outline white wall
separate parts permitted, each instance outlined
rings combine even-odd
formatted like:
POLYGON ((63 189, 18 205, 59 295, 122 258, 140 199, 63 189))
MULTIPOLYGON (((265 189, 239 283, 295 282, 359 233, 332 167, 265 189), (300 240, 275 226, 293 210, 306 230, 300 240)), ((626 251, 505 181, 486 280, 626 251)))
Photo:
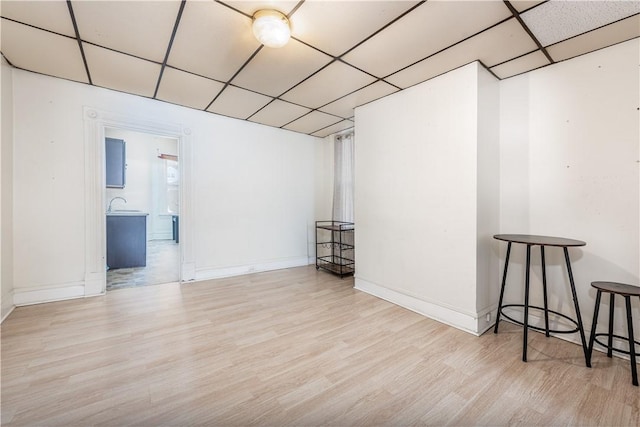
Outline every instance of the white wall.
POLYGON ((323 140, 273 128, 246 123, 238 120, 229 120, 229 125, 223 129, 212 126, 194 152, 193 167, 198 177, 196 181, 198 188, 194 203, 194 210, 198 213, 194 226, 197 230, 196 263, 204 275, 224 274, 228 271, 251 272, 264 269, 264 264, 287 265, 292 261, 296 263, 308 263, 308 228, 314 219, 314 145, 323 140))
POLYGON ((85 248, 93 237, 85 241, 85 192, 84 169, 85 138, 83 126, 83 106, 100 111, 157 122, 177 123, 188 129, 191 146, 184 164, 191 169, 190 192, 191 218, 194 276, 200 279, 306 264, 308 260, 308 227, 314 222, 315 196, 315 150, 323 140, 305 135, 214 115, 147 99, 17 70, 14 74, 14 165, 15 220, 14 225, 15 256, 14 260, 15 290, 22 303, 76 296, 85 279, 85 248))
POLYGON ((485 310, 490 312, 489 289, 493 266, 488 265, 491 255, 478 256, 478 252, 490 250, 489 228, 497 228, 498 156, 497 146, 498 124, 498 107, 497 82, 489 83, 493 78, 473 63, 416 86, 356 109, 355 192, 356 232, 356 287, 460 328, 475 333, 481 332, 486 325, 479 318, 485 310), (490 194, 490 200, 477 201, 486 193, 490 194), (481 155, 477 154, 486 144, 490 148, 481 155), (486 110, 478 117, 479 107, 486 110), (489 170, 488 177, 478 177, 489 170), (486 122, 479 126, 479 118, 486 122))
MULTIPOLYGON (((587 247, 569 250, 583 319, 589 333, 596 293, 590 287, 591 281, 604 280, 640 285, 639 212, 640 106, 639 68, 640 42, 637 39, 516 77, 501 82, 501 233, 527 233, 567 237, 587 241, 587 247)), ((550 290, 550 307, 573 317, 573 312, 562 252, 549 249, 545 252, 550 290)), ((517 244, 512 250, 505 300, 522 302, 524 248, 517 244)), ((537 248, 532 253, 532 297, 536 303, 541 304, 540 256, 537 248)), ((618 306, 615 330, 626 336, 623 304, 618 306)), ((634 328, 640 331, 640 311, 635 300, 634 328)), ((606 327, 606 316, 601 313, 601 324, 606 327)), ((580 340, 576 333, 565 338, 580 340)))
POLYGON ((0 303, 1 308, 0 319, 4 319, 10 312, 13 306, 13 88, 12 69, 2 57, 0 74, 1 80, 0 96, 1 104, 0 121, 1 135, 0 158, 1 165, 0 184, 1 195, 0 200, 0 272, 1 288, 0 303))
POLYGON ((500 169, 499 165, 500 155, 499 135, 500 123, 499 124, 500 106, 499 81, 482 67, 478 67, 477 126, 477 174, 476 178, 477 186, 477 211, 476 224, 477 241, 476 290, 477 294, 476 307, 476 312, 484 314, 489 313, 494 317, 499 296, 499 292, 495 285, 498 280, 498 257, 499 251, 493 236, 500 225, 499 211, 500 207, 500 169))
POLYGON ((114 200, 112 209, 134 209, 149 213, 147 220, 147 240, 166 239, 172 239, 172 218, 167 209, 166 184, 166 175, 164 171, 166 160, 157 157, 159 153, 178 156, 178 148, 176 139, 122 129, 108 128, 105 132, 105 136, 125 140, 126 144, 126 179, 124 188, 106 188, 105 211, 108 207, 109 201, 116 197, 123 197, 128 201, 114 200))

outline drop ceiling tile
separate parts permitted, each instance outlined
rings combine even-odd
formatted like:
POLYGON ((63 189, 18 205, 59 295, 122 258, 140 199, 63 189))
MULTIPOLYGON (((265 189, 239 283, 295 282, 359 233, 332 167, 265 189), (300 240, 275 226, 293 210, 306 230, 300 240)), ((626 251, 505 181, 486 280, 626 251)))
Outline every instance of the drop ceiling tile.
POLYGON ((284 126, 285 129, 308 134, 315 132, 337 122, 341 121, 341 119, 331 115, 317 111, 312 111, 312 112, 284 126))
POLYGON ((519 12, 522 12, 532 8, 533 7, 544 2, 545 0, 511 0, 510 2, 515 9, 519 12))
POLYGON ((507 18, 513 14, 502 1, 427 1, 409 14, 400 19, 343 57, 346 62, 350 63, 379 77, 383 77, 403 68, 507 18))
POLYGON ((357 90, 375 81, 375 78, 339 61, 336 61, 327 67, 303 82, 282 96, 282 99, 313 108, 317 108, 345 95, 357 90))
POLYGON ((245 119, 249 117, 272 100, 273 98, 269 97, 229 85, 219 96, 207 111, 241 119, 245 119))
POLYGON ((275 100, 249 118, 250 121, 276 127, 281 127, 312 110, 307 108, 279 100, 275 100))
POLYGON ((220 82, 209 79, 182 71, 173 69, 169 67, 165 67, 157 96, 158 99, 185 106, 201 110, 204 110, 223 88, 224 84, 220 82))
POLYGON ((164 59, 179 9, 181 2, 174 0, 165 1, 76 1, 72 3, 81 39, 85 41, 150 60, 162 63, 164 59))
POLYGON ((253 36, 251 28, 251 19, 241 14, 213 1, 187 1, 172 47, 168 62, 171 66, 225 82, 231 78, 253 54, 260 45, 253 36))
POLYGON ((133 94, 149 97, 153 96, 160 72, 161 66, 155 63, 106 49, 85 43, 82 44, 88 64, 93 84, 99 86, 133 94))
POLYGON ((331 61, 331 57, 323 54, 295 40, 291 40, 288 44, 278 49, 264 47, 234 79, 233 84, 250 90, 277 97, 331 61))
POLYGON ((0 10, 1 16, 37 27, 69 36, 75 37, 75 33, 68 8, 67 3, 62 1, 12 1, 2 0, 0 10))
POLYGON ((377 31, 415 5, 417 1, 340 1, 315 0, 313 1, 305 1, 302 5, 291 17, 292 35, 334 56, 339 56, 377 31), (327 28, 335 28, 340 30, 334 31, 326 31, 327 28))
POLYGON ((313 133, 312 136, 315 136, 323 138, 329 135, 354 127, 354 122, 349 120, 345 120, 325 128, 313 133))
POLYGON ((549 61, 542 51, 538 50, 531 53, 515 59, 496 66, 490 69, 492 72, 501 79, 507 78, 519 74, 550 64, 549 61))
POLYGON ((520 15, 532 32, 543 46, 547 46, 594 29, 615 21, 640 13, 640 1, 550 1, 520 15))
POLYGON ((514 17, 505 22, 414 65, 387 78, 389 82, 402 88, 411 86, 476 60, 480 60, 485 66, 490 67, 508 60, 536 50, 537 46, 514 17))
POLYGON ((0 37, 2 53, 14 66, 35 72, 80 82, 89 83, 77 40, 7 20, 2 20, 0 37), (20 41, 15 44, 11 41, 20 41))
POLYGON ((636 15, 615 23, 547 47, 547 51, 555 61, 560 61, 599 49, 640 36, 640 15, 636 15))
POLYGON ((222 1, 222 2, 252 17, 257 10, 270 9, 277 10, 286 15, 290 13, 298 3, 298 0, 281 0, 259 1, 228 0, 227 0, 222 1))
POLYGON ((321 111, 345 118, 352 117, 354 114, 354 108, 397 91, 398 89, 382 81, 378 81, 358 91, 337 100, 321 108, 320 111, 321 111))

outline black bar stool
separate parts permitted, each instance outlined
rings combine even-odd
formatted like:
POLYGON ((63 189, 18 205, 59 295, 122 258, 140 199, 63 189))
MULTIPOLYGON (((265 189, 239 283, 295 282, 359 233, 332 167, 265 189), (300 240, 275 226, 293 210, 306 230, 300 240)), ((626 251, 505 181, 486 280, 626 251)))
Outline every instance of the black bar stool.
POLYGON ((546 337, 550 337, 550 333, 563 334, 579 332, 581 340, 586 366, 590 368, 590 360, 588 354, 588 349, 575 287, 568 250, 569 247, 586 246, 585 242, 577 240, 558 237, 515 234, 501 234, 492 236, 496 239, 508 242, 502 282, 494 331, 497 335, 501 315, 515 323, 523 326, 523 348, 522 361, 527 362, 527 345, 528 329, 532 329, 545 332, 546 337), (545 257, 545 246, 563 248, 569 281, 576 315, 575 319, 548 308, 545 257), (503 300, 508 269, 511 247, 512 243, 526 244, 526 263, 524 304, 503 304, 503 300), (531 257, 531 246, 540 246, 541 258, 543 294, 544 307, 530 305, 529 300, 530 271, 531 257), (569 330, 550 329, 549 322, 549 312, 571 322, 576 327, 569 330), (545 325, 544 329, 529 324, 529 309, 535 309, 544 312, 545 325), (523 307, 524 311, 523 321, 521 322, 503 312, 503 308, 523 307))
POLYGON ((640 342, 636 341, 634 335, 631 302, 631 297, 634 296, 640 297, 640 287, 614 282, 597 281, 591 283, 591 286, 597 289, 597 293, 589 345, 589 362, 591 359, 594 342, 596 342, 607 349, 607 356, 612 358, 612 352, 615 351, 619 353, 628 354, 630 357, 632 377, 632 382, 634 386, 638 386, 635 343, 640 345, 640 342), (615 295, 623 296, 625 300, 627 320, 628 336, 624 337, 613 334, 615 295), (609 324, 608 333, 596 333, 597 322, 602 292, 610 293, 609 324), (629 341, 629 351, 627 351, 613 347, 613 337, 629 341), (608 340, 607 344, 602 343, 597 338, 602 336, 607 336, 608 340))

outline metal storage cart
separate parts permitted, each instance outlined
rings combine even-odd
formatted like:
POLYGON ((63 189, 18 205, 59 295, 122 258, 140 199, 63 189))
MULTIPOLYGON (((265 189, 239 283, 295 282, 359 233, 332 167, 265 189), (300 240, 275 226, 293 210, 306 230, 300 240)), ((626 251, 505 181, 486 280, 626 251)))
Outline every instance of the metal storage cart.
POLYGON ((343 277, 354 273, 355 268, 354 255, 354 223, 341 221, 335 221, 316 221, 316 269, 323 269, 343 277))

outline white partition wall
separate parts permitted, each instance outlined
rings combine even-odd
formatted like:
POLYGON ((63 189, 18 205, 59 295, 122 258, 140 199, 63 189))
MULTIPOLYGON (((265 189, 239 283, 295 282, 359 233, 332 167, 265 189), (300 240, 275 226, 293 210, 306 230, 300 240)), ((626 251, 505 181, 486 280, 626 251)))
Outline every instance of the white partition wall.
POLYGON ((497 81, 476 62, 434 79, 356 109, 356 190, 355 209, 357 229, 356 238, 356 288, 378 296, 469 332, 480 334, 490 325, 486 315, 494 309, 497 298, 491 287, 497 279, 497 262, 495 246, 490 235, 498 228, 499 162, 498 137, 499 94, 497 81))

